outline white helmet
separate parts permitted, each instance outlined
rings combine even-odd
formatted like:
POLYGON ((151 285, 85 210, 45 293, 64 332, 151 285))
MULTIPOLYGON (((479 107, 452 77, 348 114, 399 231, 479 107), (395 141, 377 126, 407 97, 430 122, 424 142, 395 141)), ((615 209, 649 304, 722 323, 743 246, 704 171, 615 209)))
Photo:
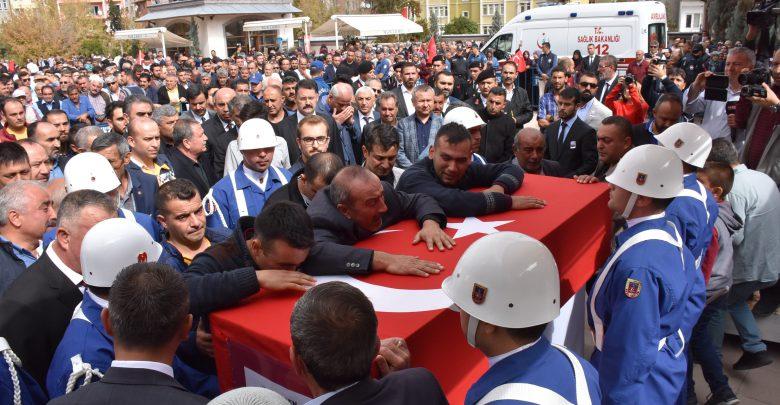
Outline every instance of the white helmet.
POLYGON ((675 153, 665 147, 649 144, 633 147, 620 160, 611 174, 606 177, 606 181, 632 193, 622 215, 626 219, 633 209, 638 195, 654 198, 665 199, 676 197, 683 190, 683 174, 682 163, 675 153))
POLYGON ((469 246, 459 260, 452 275, 445 279, 442 285, 443 292, 463 311, 469 315, 467 339, 471 345, 475 346, 475 337, 478 320, 506 328, 525 328, 544 324, 553 320, 560 314, 560 294, 558 270, 553 255, 541 242, 526 235, 514 232, 498 232, 481 238, 469 246))
POLYGON ((250 150, 274 147, 278 145, 278 141, 272 126, 268 121, 258 118, 254 118, 243 122, 238 131, 238 144, 239 150, 250 150))
POLYGON ((655 137, 661 145, 674 151, 681 160, 689 164, 699 168, 703 168, 712 147, 712 139, 708 132, 698 125, 691 123, 684 122, 678 123, 668 128, 663 132, 655 137))
POLYGON ((130 265, 142 262, 156 262, 162 252, 162 246, 153 240, 149 233, 135 221, 122 218, 111 218, 100 222, 92 227, 83 238, 80 258, 81 268, 85 284, 95 287, 110 287, 121 270, 130 265))
POLYGON ((445 125, 453 122, 462 125, 468 129, 479 127, 486 125, 477 112, 468 107, 462 106, 460 107, 456 107, 449 111, 444 117, 442 125, 445 125))
POLYGON ((64 169, 64 175, 67 193, 87 189, 105 193, 111 192, 120 186, 120 181, 108 160, 103 156, 97 153, 91 152, 85 152, 76 155, 69 160, 64 169))

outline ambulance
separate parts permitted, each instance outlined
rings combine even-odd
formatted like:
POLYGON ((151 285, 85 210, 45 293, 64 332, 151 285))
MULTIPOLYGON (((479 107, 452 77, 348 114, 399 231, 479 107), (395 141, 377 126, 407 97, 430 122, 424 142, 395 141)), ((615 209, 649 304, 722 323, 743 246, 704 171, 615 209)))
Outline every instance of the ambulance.
POLYGON ((574 51, 579 49, 582 55, 586 57, 588 44, 595 44, 596 54, 603 55, 610 54, 625 62, 635 59, 636 50, 648 51, 651 41, 658 41, 661 49, 666 48, 666 9, 663 3, 655 1, 557 5, 536 8, 522 12, 515 17, 486 42, 482 50, 492 48, 497 59, 504 60, 511 56, 518 48, 533 53, 536 49, 541 51, 542 43, 549 42, 553 53, 559 56, 571 57, 574 51))

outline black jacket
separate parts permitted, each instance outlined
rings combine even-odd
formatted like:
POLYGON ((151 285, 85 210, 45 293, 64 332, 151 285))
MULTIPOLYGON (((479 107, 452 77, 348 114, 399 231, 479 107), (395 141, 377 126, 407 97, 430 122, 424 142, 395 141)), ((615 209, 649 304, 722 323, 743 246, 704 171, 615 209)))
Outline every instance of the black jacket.
POLYGON ((511 195, 521 186, 524 175, 523 170, 518 166, 507 163, 492 164, 488 163, 484 165, 472 162, 461 181, 455 186, 448 186, 441 183, 435 173, 433 162, 430 158, 425 157, 404 171, 398 183, 397 189, 409 193, 426 193, 436 200, 448 216, 462 217, 477 216, 509 210, 512 204, 511 195), (503 186, 507 194, 497 193, 488 193, 469 191, 474 188, 481 187, 489 187, 496 184, 503 186))
MULTIPOLYGON (((163 105, 170 104, 171 102, 168 94, 167 87, 163 85, 157 89, 157 98, 158 104, 163 105)), ((186 91, 182 85, 177 83, 178 92, 179 98, 186 98, 186 91)))
POLYGON ((240 218, 232 237, 221 243, 213 245, 196 256, 183 274, 190 294, 190 311, 195 315, 204 315, 216 310, 233 306, 242 300, 258 292, 260 287, 256 274, 258 267, 249 254, 245 239, 254 235, 254 218, 248 216, 240 218))
POLYGON ((566 174, 567 174, 565 170, 557 161, 545 159, 542 159, 541 165, 543 174, 546 176, 557 177, 567 177, 566 174))
POLYGON ((305 209, 308 207, 300 192, 298 186, 297 176, 293 176, 288 183, 275 191, 270 196, 263 207, 264 210, 276 203, 284 201, 292 202, 300 205, 305 209))
POLYGON ((632 126, 632 146, 638 146, 648 144, 656 144, 654 136, 648 129, 647 121, 643 123, 637 124, 632 126))
POLYGON ((83 297, 82 292, 54 264, 45 252, 41 257, 17 278, 9 287, 0 301, 0 336, 5 337, 22 362, 23 366, 41 386, 45 388, 46 374, 55 351, 71 319, 74 310, 83 297))
POLYGON ((339 392, 323 402, 323 405, 329 405, 348 404, 352 405, 369 404, 415 404, 438 405, 449 404, 437 380, 428 370, 421 368, 412 368, 394 372, 378 380, 368 378, 354 385, 339 392))
POLYGON ((566 138, 561 142, 557 141, 560 130, 561 120, 555 121, 545 130, 545 134, 547 147, 545 151, 545 158, 557 161, 563 166, 566 171, 566 177, 570 177, 574 175, 589 174, 595 169, 598 158, 598 154, 596 148, 596 131, 577 117, 568 131, 566 138))
POLYGON ((209 190, 218 180, 212 166, 204 153, 200 155, 197 162, 193 161, 176 148, 171 148, 168 156, 172 165, 177 178, 184 178, 193 182, 197 188, 202 199, 207 194, 209 190))
POLYGON ((226 155, 228 147, 231 141, 237 139, 237 129, 235 126, 227 132, 217 113, 201 125, 207 137, 207 150, 205 159, 212 164, 214 174, 220 179, 223 177, 226 155))
POLYGON ((513 155, 512 148, 516 131, 514 120, 505 113, 501 112, 494 116, 489 114, 486 107, 478 111, 481 118, 488 124, 481 128, 481 136, 479 152, 489 163, 496 163, 510 161, 513 155))
MULTIPOLYGON (((345 217, 333 204, 330 199, 330 187, 328 186, 318 191, 307 211, 312 219, 316 244, 311 250, 302 268, 306 273, 315 275, 351 273, 356 274, 370 273, 373 250, 353 247, 352 245, 375 234, 360 227, 353 221, 345 217)), ((409 194, 394 190, 392 185, 382 182, 387 210, 382 216, 382 229, 405 219, 416 219, 420 226, 426 219, 432 219, 438 222, 442 227, 446 226, 446 216, 441 208, 432 197, 424 194, 409 194)))
MULTIPOLYGON (((46 103, 42 100, 40 100, 36 103, 39 108, 42 114, 46 114, 46 113, 51 110, 46 106, 46 103)), ((52 102, 52 110, 54 110, 61 109, 61 105, 59 100, 55 99, 52 102)))
POLYGON ((661 81, 654 77, 646 74, 641 84, 641 95, 648 104, 650 113, 652 116, 652 111, 661 95, 666 93, 675 94, 682 99, 683 96, 681 91, 678 86, 667 77, 661 81))
POLYGON ((401 83, 390 91, 396 96, 397 104, 397 120, 401 120, 401 119, 406 117, 411 114, 407 109, 405 100, 402 91, 403 83, 401 83))
POLYGON ((110 404, 114 405, 135 404, 206 404, 208 399, 189 392, 175 380, 166 374, 151 369, 110 367, 101 380, 81 387, 67 395, 56 398, 48 403, 58 405, 81 404, 93 404, 97 405, 110 404))
POLYGON ((0 298, 12 283, 18 277, 26 270, 26 266, 22 260, 16 257, 13 251, 12 243, 8 241, 0 241, 0 298))
POLYGON ((533 117, 533 112, 527 92, 522 88, 516 85, 513 90, 513 95, 511 101, 507 99, 507 103, 504 111, 508 116, 514 120, 515 128, 522 128, 524 124, 530 121, 533 117))
MULTIPOLYGON (((300 149, 296 143, 297 135, 298 115, 295 113, 286 117, 277 124, 279 136, 283 137, 287 143, 290 162, 294 162, 298 160, 300 156, 300 149)), ((343 152, 342 143, 338 133, 337 125, 331 116, 327 115, 315 114, 321 116, 328 122, 329 128, 329 135, 330 139, 329 144, 328 151, 338 155, 343 161, 343 152)))
POLYGON ((582 71, 590 73, 597 74, 599 64, 600 60, 600 55, 594 55, 593 63, 589 63, 590 55, 585 55, 582 59, 582 71))

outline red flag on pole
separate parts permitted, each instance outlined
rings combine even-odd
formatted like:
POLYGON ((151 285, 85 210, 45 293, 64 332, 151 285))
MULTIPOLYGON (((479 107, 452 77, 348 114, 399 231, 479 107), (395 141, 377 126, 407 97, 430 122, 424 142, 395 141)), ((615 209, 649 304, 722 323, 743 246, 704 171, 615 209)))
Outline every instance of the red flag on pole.
POLYGON ((139 48, 137 57, 137 61, 136 63, 140 65, 143 61, 144 54, 143 50, 139 48))
POLYGON ((409 18, 408 15, 408 8, 406 7, 404 7, 401 9, 401 13, 404 18, 409 18))
POLYGON ((429 41, 427 49, 427 64, 431 65, 433 57, 436 55, 436 50, 435 37, 432 35, 429 41))

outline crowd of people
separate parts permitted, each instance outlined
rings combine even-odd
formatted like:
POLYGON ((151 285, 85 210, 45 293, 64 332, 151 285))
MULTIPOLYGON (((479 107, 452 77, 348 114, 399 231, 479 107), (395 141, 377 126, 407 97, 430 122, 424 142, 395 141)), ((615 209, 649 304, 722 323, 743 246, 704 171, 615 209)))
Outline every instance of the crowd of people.
POLYGON ((711 392, 706 404, 737 404, 723 369, 756 369, 772 362, 753 314, 774 313, 780 296, 775 284, 780 273, 780 98, 780 50, 765 68, 772 74, 763 97, 741 95, 740 76, 758 65, 750 45, 676 39, 666 50, 655 41, 624 68, 613 55, 597 55, 593 43, 571 57, 556 56, 554 43, 543 43, 539 52, 519 49, 504 62, 470 42, 443 42, 429 55, 422 44, 367 45, 356 41, 339 50, 244 52, 240 47, 228 58, 147 53, 141 56, 50 58, 0 66, 0 349, 8 365, 0 368, 0 403, 207 403, 236 403, 254 397, 281 404, 288 402, 271 391, 247 389, 219 392, 208 316, 266 289, 303 292, 290 317, 291 364, 314 398, 310 403, 447 403, 441 387, 429 370, 409 367, 412 356, 403 338, 377 336, 377 317, 363 292, 338 281, 315 286, 315 275, 386 273, 427 278, 444 270, 440 263, 353 245, 402 220, 414 220, 420 227, 410 242, 447 252, 456 242, 445 230, 448 217, 473 217, 512 210, 550 210, 542 198, 520 194, 525 174, 570 179, 573 187, 609 183, 609 210, 613 213, 614 251, 588 284, 588 325, 594 333, 595 349, 589 362, 544 337, 545 326, 560 314, 559 280, 556 262, 546 245, 522 234, 501 232, 482 238, 469 247, 442 288, 459 309, 464 338, 487 357, 491 368, 469 389, 466 404, 511 400, 538 403, 696 403, 691 370, 699 363, 711 392), (743 354, 734 365, 724 365, 720 354, 727 312, 740 332, 743 354), (709 99, 706 80, 717 73, 728 78, 727 102, 709 99))

